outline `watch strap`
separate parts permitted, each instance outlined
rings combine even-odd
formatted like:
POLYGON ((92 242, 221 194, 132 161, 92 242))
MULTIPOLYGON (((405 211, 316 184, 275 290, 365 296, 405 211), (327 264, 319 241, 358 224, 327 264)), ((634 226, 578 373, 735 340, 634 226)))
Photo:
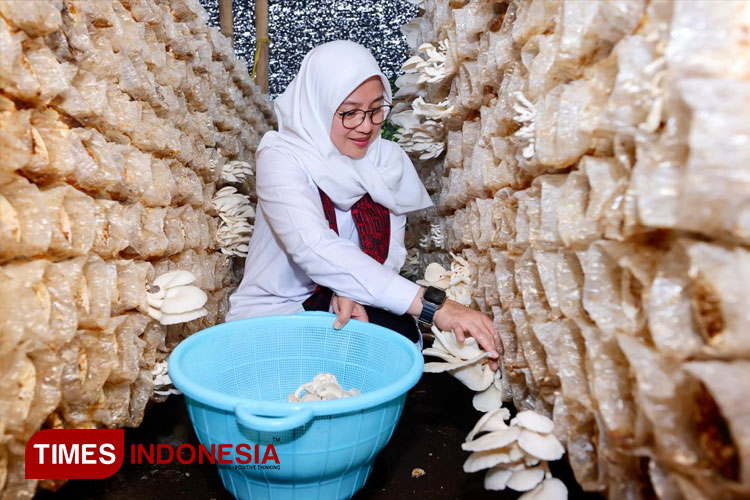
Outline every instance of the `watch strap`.
POLYGON ((427 301, 423 301, 423 305, 422 310, 419 316, 418 321, 424 324, 428 325, 432 325, 434 316, 439 307, 438 305, 427 301))

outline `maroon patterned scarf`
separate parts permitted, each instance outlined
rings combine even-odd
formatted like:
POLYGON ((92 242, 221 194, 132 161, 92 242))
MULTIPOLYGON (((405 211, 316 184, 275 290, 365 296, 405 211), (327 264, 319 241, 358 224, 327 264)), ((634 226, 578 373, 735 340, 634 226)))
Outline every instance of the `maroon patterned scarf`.
MULTIPOLYGON (((366 254, 380 263, 384 263, 388 255, 390 240, 390 218, 388 209, 372 200, 369 194, 366 194, 352 206, 351 211, 362 249, 366 254)), ((328 311, 333 294, 331 289, 318 285, 312 295, 302 303, 305 310, 313 310, 328 311)), ((333 201, 320 189, 319 190, 324 212, 330 228, 338 234, 336 218, 333 201)))

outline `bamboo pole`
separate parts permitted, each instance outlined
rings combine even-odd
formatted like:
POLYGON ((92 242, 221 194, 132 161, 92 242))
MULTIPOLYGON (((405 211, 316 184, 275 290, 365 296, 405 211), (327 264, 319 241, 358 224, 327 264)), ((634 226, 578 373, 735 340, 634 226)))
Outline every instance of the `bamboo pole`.
POLYGON ((256 33, 256 49, 255 76, 255 82, 260 88, 263 93, 267 94, 269 90, 268 70, 269 58, 268 19, 268 0, 255 0, 255 7, 256 33))
POLYGON ((230 39, 233 48, 234 46, 234 41, 233 36, 234 32, 233 25, 233 0, 219 0, 219 12, 221 32, 230 39))

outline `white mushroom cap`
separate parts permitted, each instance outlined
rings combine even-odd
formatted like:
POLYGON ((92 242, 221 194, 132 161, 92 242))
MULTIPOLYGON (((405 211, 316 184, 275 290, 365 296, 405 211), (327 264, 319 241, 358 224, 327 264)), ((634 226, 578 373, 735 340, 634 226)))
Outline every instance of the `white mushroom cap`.
POLYGON ((207 301, 207 294, 198 287, 188 285, 196 280, 195 275, 187 271, 172 271, 161 275, 155 279, 152 285, 153 293, 147 293, 148 315, 164 325, 170 325, 190 321, 206 315, 208 311, 203 307, 207 301))
POLYGON ((503 395, 502 390, 498 388, 496 383, 493 382, 486 390, 478 393, 473 397, 472 402, 473 405, 476 410, 482 412, 486 412, 499 407, 502 405, 502 397, 503 395))
POLYGON ((166 291, 166 296, 160 308, 162 314, 178 314, 199 309, 205 305, 207 301, 207 296, 205 292, 199 288, 194 286, 182 286, 170 288, 166 291))
MULTIPOLYGON (((421 280, 417 280, 416 283, 423 286, 433 286, 445 290, 451 285, 449 285, 450 279, 450 274, 444 278, 440 280, 436 281, 421 280)), ((429 235, 424 235, 428 238, 429 238, 429 235)), ((426 248, 427 244, 423 247, 426 248)), ((436 245, 437 246, 443 246, 441 245, 436 245)))
MULTIPOLYGON (((474 391, 485 391, 493 382, 494 373, 487 363, 480 363, 476 362, 451 371, 450 372, 452 375, 470 389, 474 391)), ((485 353, 477 359, 482 359, 490 354, 485 353)))
POLYGON ((458 342, 454 333, 452 332, 444 332, 436 328, 432 330, 435 335, 436 340, 444 347, 446 351, 453 355, 462 359, 471 359, 485 352, 478 345, 476 339, 469 337, 464 340, 464 342, 458 342))
POLYGON ((517 425, 523 428, 543 434, 551 433, 554 429, 554 422, 550 419, 533 411, 527 410, 518 413, 515 418, 511 421, 511 425, 517 425))
POLYGON ((485 476, 484 483, 485 490, 505 490, 507 482, 513 474, 513 472, 508 470, 501 465, 489 470, 485 476))
POLYGON ((437 357, 446 361, 450 363, 456 363, 464 361, 454 356, 439 348, 431 347, 422 350, 423 355, 428 356, 432 356, 437 357))
POLYGON ((474 452, 469 456, 463 466, 464 471, 468 473, 476 472, 480 470, 491 468, 499 464, 506 464, 511 462, 509 454, 503 450, 487 450, 489 451, 474 452))
POLYGON ((568 490, 562 481, 556 478, 550 478, 552 477, 546 479, 532 490, 525 493, 518 500, 567 500, 568 496, 568 490))
POLYGON ((435 282, 439 281, 443 279, 451 273, 447 270, 437 263, 432 263, 427 266, 424 275, 424 279, 429 282, 435 282))
POLYGON ((540 467, 535 467, 537 468, 524 469, 513 472, 511 476, 506 483, 507 487, 517 491, 527 491, 532 489, 538 485, 544 478, 546 472, 540 467))
POLYGON ((335 375, 328 373, 319 373, 314 377, 312 381, 302 384, 295 392, 287 397, 287 401, 292 402, 299 402, 327 400, 346 398, 360 394, 359 390, 353 388, 347 391, 342 388, 336 379, 335 375))
POLYGON ((527 453, 542 460, 552 461, 560 459, 564 453, 564 448, 558 439, 553 434, 541 435, 531 430, 523 429, 518 439, 519 446, 527 453))
POLYGON ((192 272, 181 270, 176 270, 165 273, 159 276, 153 281, 152 285, 160 288, 161 289, 167 289, 173 287, 187 285, 191 284, 196 280, 196 276, 192 272))
POLYGON ((466 451, 484 451, 503 448, 516 441, 519 436, 521 431, 516 427, 508 427, 505 429, 491 432, 469 442, 462 443, 462 449, 466 451))
POLYGON ((168 314, 162 313, 159 322, 163 325, 168 325, 181 323, 193 320, 203 316, 207 315, 208 311, 204 308, 201 308, 194 310, 176 314, 168 314))
POLYGON ((489 432, 502 430, 508 428, 508 425, 504 422, 510 418, 510 414, 508 408, 498 408, 488 412, 480 418, 468 435, 467 434, 466 442, 471 441, 475 435, 481 432, 489 432))
MULTIPOLYGON (((423 371, 426 373, 441 373, 447 371, 452 372, 464 369, 466 366, 475 365, 480 369, 483 367, 478 363, 489 354, 485 353, 469 360, 460 360, 453 362, 449 362, 443 363, 437 362, 425 363, 423 371)), ((472 374, 468 375, 469 378, 476 376, 476 374, 472 374)))

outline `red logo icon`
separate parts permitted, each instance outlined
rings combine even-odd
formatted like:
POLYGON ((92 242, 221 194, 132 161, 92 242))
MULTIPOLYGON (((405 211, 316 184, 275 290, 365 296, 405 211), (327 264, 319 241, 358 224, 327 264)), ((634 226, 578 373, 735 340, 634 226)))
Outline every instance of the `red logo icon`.
POLYGON ((30 479, 100 479, 110 477, 118 471, 124 461, 124 429, 48 429, 37 432, 28 442, 25 449, 25 478, 30 479))

